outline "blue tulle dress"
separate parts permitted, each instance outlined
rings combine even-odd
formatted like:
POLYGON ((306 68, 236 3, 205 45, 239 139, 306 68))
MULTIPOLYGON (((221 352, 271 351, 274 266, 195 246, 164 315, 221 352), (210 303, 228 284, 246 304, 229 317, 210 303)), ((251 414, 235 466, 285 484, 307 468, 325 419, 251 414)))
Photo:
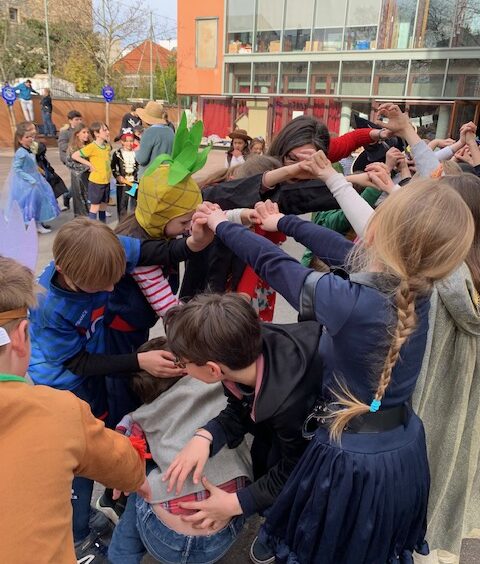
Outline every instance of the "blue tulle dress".
POLYGON ((15 153, 12 169, 9 178, 9 200, 7 208, 7 214, 8 216, 13 202, 17 202, 22 212, 26 224, 33 218, 37 223, 49 221, 57 217, 60 212, 56 199, 51 186, 38 170, 35 157, 31 152, 21 146, 15 153))

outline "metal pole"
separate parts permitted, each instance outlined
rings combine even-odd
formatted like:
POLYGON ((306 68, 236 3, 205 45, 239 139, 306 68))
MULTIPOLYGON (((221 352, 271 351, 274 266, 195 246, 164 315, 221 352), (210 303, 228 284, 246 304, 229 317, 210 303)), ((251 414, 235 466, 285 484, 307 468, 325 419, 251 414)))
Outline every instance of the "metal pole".
POLYGON ((45 25, 47 56, 48 75, 49 83, 49 88, 53 88, 52 75, 51 57, 50 48, 49 29, 48 20, 48 0, 44 0, 45 25))
POLYGON ((153 100, 153 23, 152 12, 150 12, 150 100, 153 100))

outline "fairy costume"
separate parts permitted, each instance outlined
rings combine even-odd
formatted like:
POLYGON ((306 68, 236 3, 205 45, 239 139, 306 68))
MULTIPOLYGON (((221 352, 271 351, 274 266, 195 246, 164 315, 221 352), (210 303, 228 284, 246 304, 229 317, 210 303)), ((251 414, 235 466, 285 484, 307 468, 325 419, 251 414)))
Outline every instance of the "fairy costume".
POLYGON ((22 212, 25 224, 33 219, 38 223, 49 221, 57 217, 60 212, 54 193, 51 186, 39 171, 35 156, 31 151, 23 147, 19 147, 15 153, 12 168, 8 179, 9 187, 9 201, 7 209, 7 216, 11 213, 13 202, 17 202, 22 212))
MULTIPOLYGON (((382 413, 402 413, 403 423, 377 432, 365 432, 354 424, 342 434, 341 444, 330 441, 328 428, 320 426, 277 500, 266 514, 267 519, 259 537, 274 550, 278 562, 336 564, 384 564, 388 562, 413 563, 412 550, 427 551, 424 542, 429 485, 429 471, 422 423, 408 406, 422 363, 428 328, 429 295, 424 295, 416 299, 417 328, 402 348, 402 360, 394 368, 391 383, 382 401, 382 413)), ((354 396, 369 404, 372 396, 372 361, 385 358, 389 345, 387 337, 396 321, 396 309, 392 296, 392 280, 381 274, 357 274, 350 278, 338 270, 319 277, 315 287, 314 308, 316 319, 324 327, 319 349, 323 362, 322 396, 327 403, 334 401, 330 390, 337 389, 337 378, 346 384, 354 396)), ((305 268, 270 242, 237 225, 224 222, 217 227, 216 235, 298 310, 305 281, 313 271, 305 268)), ((278 229, 305 245, 331 267, 343 264, 352 244, 337 233, 287 215, 278 222, 278 229)))

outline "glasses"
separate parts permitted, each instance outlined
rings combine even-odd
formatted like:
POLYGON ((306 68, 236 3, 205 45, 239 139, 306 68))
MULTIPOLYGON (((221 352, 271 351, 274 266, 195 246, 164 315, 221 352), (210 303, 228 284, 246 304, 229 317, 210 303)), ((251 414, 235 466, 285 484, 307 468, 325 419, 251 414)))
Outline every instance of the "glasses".
POLYGON ((186 369, 186 362, 182 361, 178 356, 175 356, 174 361, 173 360, 175 367, 183 369, 186 369))

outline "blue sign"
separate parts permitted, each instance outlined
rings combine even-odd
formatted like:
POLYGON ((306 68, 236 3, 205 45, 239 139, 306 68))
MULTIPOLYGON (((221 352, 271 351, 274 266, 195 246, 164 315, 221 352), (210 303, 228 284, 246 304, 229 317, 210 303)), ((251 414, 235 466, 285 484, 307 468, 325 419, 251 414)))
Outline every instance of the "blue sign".
POLYGON ((102 94, 106 102, 111 102, 114 98, 115 95, 114 90, 111 86, 107 85, 102 88, 102 94))
POLYGON ((10 106, 13 105, 16 99, 16 93, 14 89, 14 88, 7 84, 2 88, 2 89, 1 93, 2 97, 6 103, 10 106))

